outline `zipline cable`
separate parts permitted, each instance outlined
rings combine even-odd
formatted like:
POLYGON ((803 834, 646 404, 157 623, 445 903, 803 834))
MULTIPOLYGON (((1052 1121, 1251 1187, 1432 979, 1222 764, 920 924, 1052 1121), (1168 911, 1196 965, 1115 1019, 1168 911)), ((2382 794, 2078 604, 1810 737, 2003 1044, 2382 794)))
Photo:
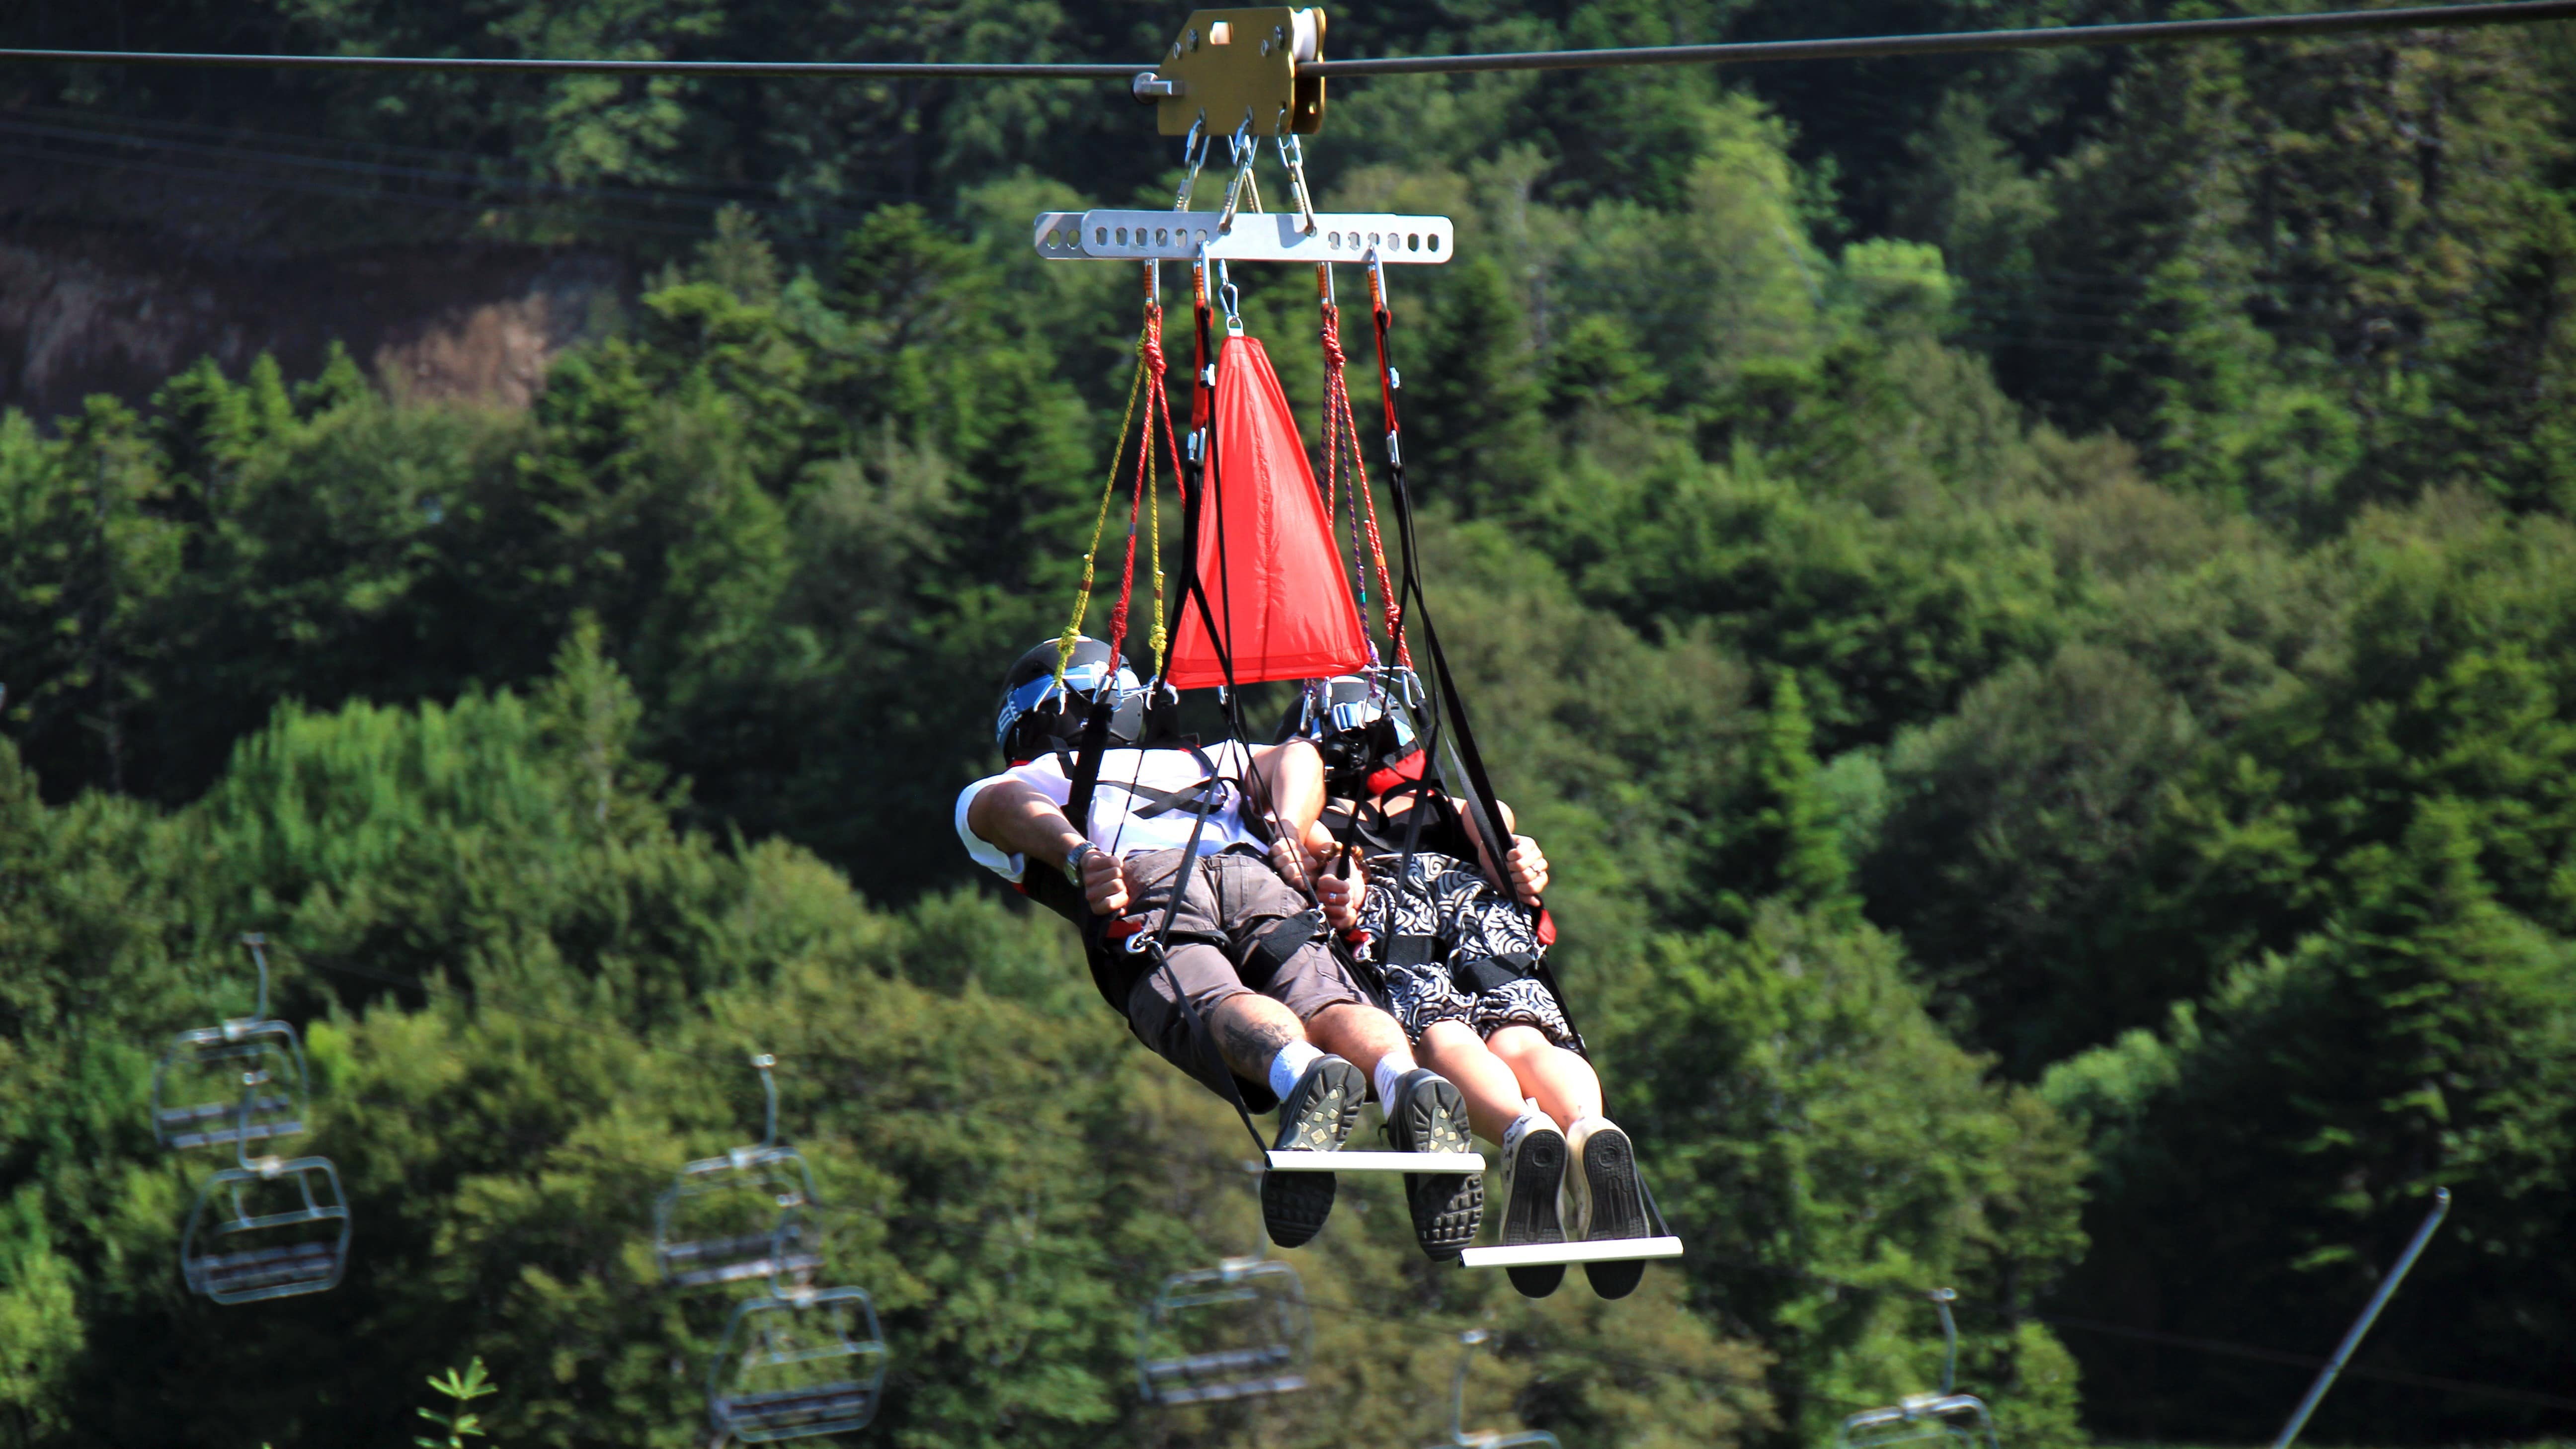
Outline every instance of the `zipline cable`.
POLYGON ((1148 65, 1090 63, 870 62, 798 61, 761 62, 505 57, 236 54, 231 53, 0 49, 0 61, 42 64, 434 72, 647 75, 763 78, 1129 80, 1148 65))
MULTIPOLYGON (((2489 3, 2117 24, 1795 40, 1318 61, 1298 67, 1298 75, 1320 78, 1892 58, 2007 51, 2124 46, 2283 36, 2334 35, 2393 29, 2454 28, 2576 19, 2576 0, 2499 0, 2489 3)), ((38 64, 735 77, 752 78, 1130 80, 1151 65, 1103 63, 755 61, 267 54, 17 49, 0 49, 0 61, 38 64)))
POLYGON ((2001 51, 2141 45, 2289 35, 2343 34, 2387 29, 2444 28, 2527 23, 2576 18, 2576 0, 2506 0, 2490 3, 2138 23, 1863 37, 1324 61, 1298 67, 1298 75, 1328 78, 1396 74, 1427 74, 1889 58, 2001 51))

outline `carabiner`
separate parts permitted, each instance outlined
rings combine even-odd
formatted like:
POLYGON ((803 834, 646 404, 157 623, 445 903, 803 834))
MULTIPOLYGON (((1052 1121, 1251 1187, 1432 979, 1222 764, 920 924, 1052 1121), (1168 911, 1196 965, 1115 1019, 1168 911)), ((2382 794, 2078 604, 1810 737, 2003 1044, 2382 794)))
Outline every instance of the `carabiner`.
POLYGON ((1319 229, 1303 167, 1302 139, 1283 128, 1276 139, 1281 161, 1290 181, 1292 196, 1303 223, 1302 231, 1310 237, 1319 229))
POLYGON ((1242 335, 1244 330, 1239 314, 1239 294, 1236 285, 1231 281, 1229 268, 1223 259, 1216 261, 1217 297, 1230 336, 1242 335))
POLYGON ((1253 166, 1258 153, 1257 143, 1250 134, 1251 119, 1248 114, 1229 141, 1230 153, 1237 170, 1228 189, 1227 199, 1220 213, 1217 230, 1222 234, 1229 233, 1234 220, 1248 197, 1252 211, 1259 213, 1262 208, 1253 166))
POLYGON ((1184 212, 1188 210, 1195 183, 1205 163, 1210 139, 1205 127, 1205 116, 1203 111, 1194 121, 1184 141, 1185 176, 1178 190, 1173 211, 1184 212))

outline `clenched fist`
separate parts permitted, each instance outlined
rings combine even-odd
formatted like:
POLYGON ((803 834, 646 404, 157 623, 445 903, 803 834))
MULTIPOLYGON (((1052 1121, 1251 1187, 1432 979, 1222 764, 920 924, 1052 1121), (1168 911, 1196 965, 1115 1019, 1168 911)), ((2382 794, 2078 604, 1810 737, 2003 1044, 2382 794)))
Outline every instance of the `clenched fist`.
POLYGON ((1537 907, 1550 881, 1547 859, 1534 840, 1526 836, 1514 836, 1514 846, 1507 859, 1508 871, 1514 895, 1524 906, 1537 907))
POLYGON ((1084 892, 1091 909, 1097 915, 1113 917, 1123 914, 1131 898, 1122 863, 1106 851, 1095 849, 1085 853, 1081 863, 1084 892))

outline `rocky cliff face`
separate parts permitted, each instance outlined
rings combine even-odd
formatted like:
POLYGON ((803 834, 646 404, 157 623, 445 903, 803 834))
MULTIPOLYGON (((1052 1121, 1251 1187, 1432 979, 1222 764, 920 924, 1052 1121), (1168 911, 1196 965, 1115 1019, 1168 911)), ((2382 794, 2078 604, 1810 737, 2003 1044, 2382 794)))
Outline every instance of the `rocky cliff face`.
POLYGON ((47 418, 74 410, 86 394, 103 392, 140 402, 171 373, 207 355, 236 375, 262 352, 274 353, 290 377, 311 375, 336 339, 397 394, 526 406, 556 354, 611 327, 635 280, 629 262, 605 252, 494 244, 386 246, 319 257, 222 260, 122 235, 56 224, 0 226, 0 404, 47 418))

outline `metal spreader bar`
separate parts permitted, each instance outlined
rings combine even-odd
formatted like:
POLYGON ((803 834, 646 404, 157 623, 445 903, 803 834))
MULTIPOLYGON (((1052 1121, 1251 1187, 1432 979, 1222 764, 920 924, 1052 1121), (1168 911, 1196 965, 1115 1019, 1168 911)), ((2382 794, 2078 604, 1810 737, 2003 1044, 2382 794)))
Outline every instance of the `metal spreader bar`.
POLYGON ((1312 213, 1313 231, 1306 230, 1308 218, 1292 212, 1236 214, 1229 228, 1219 227, 1220 213, 1097 209, 1084 212, 1045 212, 1036 217, 1033 241, 1040 256, 1052 260, 1196 261, 1202 253, 1212 261, 1361 262, 1372 256, 1386 264, 1440 264, 1451 260, 1455 246, 1454 223, 1444 216, 1379 213, 1312 213))
POLYGON ((1675 1236, 1650 1237, 1487 1247, 1470 1247, 1462 1251, 1461 1262, 1464 1267, 1517 1267, 1682 1257, 1683 1242, 1675 1236))
POLYGON ((1339 1172, 1482 1173, 1487 1165, 1484 1158, 1477 1152, 1336 1151, 1273 1151, 1265 1154, 1268 1170, 1286 1172, 1339 1172))

